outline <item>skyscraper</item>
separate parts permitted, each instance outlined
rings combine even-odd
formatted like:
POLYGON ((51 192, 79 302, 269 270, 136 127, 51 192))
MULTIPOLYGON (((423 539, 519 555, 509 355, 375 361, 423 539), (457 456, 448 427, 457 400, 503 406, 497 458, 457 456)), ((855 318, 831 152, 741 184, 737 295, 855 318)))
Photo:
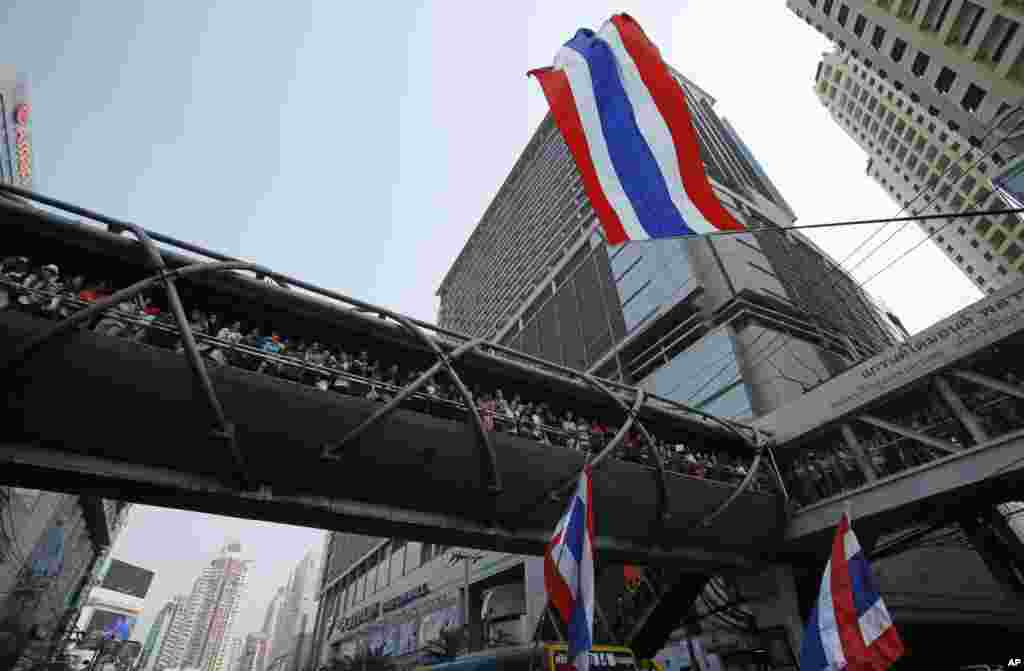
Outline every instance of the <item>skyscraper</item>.
MULTIPOLYGON (((936 122, 922 104, 915 103, 905 92, 898 91, 889 80, 879 78, 860 61, 847 52, 836 52, 823 55, 815 76, 815 92, 832 117, 868 155, 867 171, 901 206, 908 206, 908 214, 920 214, 1005 209, 1010 207, 998 193, 993 192, 989 180, 996 168, 991 158, 970 147, 963 137, 936 122)), ((1018 215, 1008 214, 949 220, 923 220, 918 225, 979 289, 990 293, 1019 279, 1024 271, 1024 244, 1017 236, 1023 222, 1018 215)))
POLYGON ((261 631, 263 635, 262 653, 255 671, 264 671, 268 662, 271 660, 274 653, 272 644, 276 636, 277 625, 279 620, 279 615, 284 603, 286 596, 285 591, 285 587, 279 587, 267 606, 261 631))
POLYGON ((315 552, 309 551, 290 573, 288 585, 283 589, 277 610, 273 635, 265 668, 277 670, 290 668, 295 658, 299 642, 307 638, 314 621, 319 577, 319 559, 315 552))
POLYGON ((1007 132, 1020 122, 1019 105, 1024 95, 1024 31, 1020 30, 1024 15, 1020 3, 991 0, 891 0, 883 3, 864 0, 787 0, 787 7, 863 64, 874 75, 886 81, 926 111, 929 119, 964 137, 970 146, 993 151, 993 159, 999 164, 1024 150, 1024 137, 1007 137, 1007 132), (997 121, 1003 130, 988 132, 997 121))
POLYGON ((189 607, 191 603, 189 596, 185 595, 176 595, 165 607, 166 613, 162 609, 161 614, 167 619, 166 632, 162 637, 159 647, 155 648, 151 658, 151 665, 152 671, 159 671, 180 666, 186 652, 193 628, 193 614, 189 607))
POLYGON ((265 657, 268 643, 266 634, 261 633, 251 633, 246 636, 245 641, 237 671, 258 671, 263 668, 265 661, 265 657))
POLYGON ((248 563, 242 559, 242 547, 238 541, 229 541, 217 556, 195 581, 189 606, 194 614, 192 631, 182 665, 196 668, 202 671, 227 671, 225 665, 234 622, 246 585, 248 563))
POLYGON ((173 600, 165 603, 158 613, 148 632, 139 661, 139 668, 143 671, 155 671, 160 652, 173 623, 178 607, 177 602, 173 600))
POLYGON ((719 200, 746 227, 776 231, 738 236, 627 243, 613 247, 606 244, 568 149, 550 116, 543 121, 441 284, 440 325, 487 338, 556 363, 644 386, 653 393, 724 416, 742 418, 767 412, 856 361, 879 351, 896 340, 895 329, 875 303, 843 270, 799 231, 786 230, 797 218, 733 127, 714 110, 715 100, 698 86, 677 74, 691 111, 705 169, 719 200))

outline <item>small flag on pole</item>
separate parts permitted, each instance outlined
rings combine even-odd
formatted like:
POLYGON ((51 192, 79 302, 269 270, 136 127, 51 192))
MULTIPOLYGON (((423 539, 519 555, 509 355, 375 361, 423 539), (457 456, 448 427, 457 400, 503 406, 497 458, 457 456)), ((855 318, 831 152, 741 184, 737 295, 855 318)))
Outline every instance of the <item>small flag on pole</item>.
POLYGON ((555 121, 578 167, 587 194, 610 243, 702 234, 722 230, 746 230, 720 203, 705 173, 693 120, 682 88, 640 26, 627 14, 616 14, 597 33, 583 28, 558 51, 553 66, 530 71, 540 82, 555 121))
POLYGON ((558 524, 544 556, 545 583, 548 599, 568 626, 568 656, 576 671, 589 671, 589 653, 593 644, 594 598, 594 529, 592 499, 591 473, 588 465, 580 476, 576 491, 570 500, 568 509, 558 524))
POLYGON ((817 603, 810 616, 801 646, 800 671, 837 671, 844 668, 850 671, 883 671, 904 654, 903 644, 874 582, 872 572, 850 524, 849 513, 842 515, 833 543, 831 557, 825 568, 817 603))

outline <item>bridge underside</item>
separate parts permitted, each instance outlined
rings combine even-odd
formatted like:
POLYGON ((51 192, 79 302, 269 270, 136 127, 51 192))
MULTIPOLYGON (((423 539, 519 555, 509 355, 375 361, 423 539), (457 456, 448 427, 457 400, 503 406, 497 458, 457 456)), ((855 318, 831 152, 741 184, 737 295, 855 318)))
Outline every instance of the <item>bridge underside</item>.
MULTIPOLYGON (((400 409, 347 448, 339 461, 324 461, 323 445, 348 433, 377 407, 372 401, 330 393, 230 367, 217 368, 211 375, 228 417, 236 424, 238 442, 251 478, 263 487, 247 492, 231 483, 232 461, 225 444, 211 436, 212 421, 200 400, 185 358, 170 351, 80 331, 48 345, 30 359, 12 381, 0 437, 0 480, 5 484, 87 493, 136 502, 380 536, 390 536, 540 555, 565 504, 544 495, 580 469, 583 455, 503 434, 492 434, 505 489, 497 496, 487 493, 475 436, 469 425, 400 409)), ((752 567, 775 550, 782 537, 782 520, 777 498, 763 493, 743 493, 708 529, 692 527, 735 490, 721 483, 669 474, 669 520, 659 527, 654 472, 639 465, 610 460, 593 477, 598 526, 597 552, 606 560, 684 562, 695 571, 752 567)), ((17 313, 0 312, 0 351, 12 351, 16 344, 48 327, 49 323, 17 313)))

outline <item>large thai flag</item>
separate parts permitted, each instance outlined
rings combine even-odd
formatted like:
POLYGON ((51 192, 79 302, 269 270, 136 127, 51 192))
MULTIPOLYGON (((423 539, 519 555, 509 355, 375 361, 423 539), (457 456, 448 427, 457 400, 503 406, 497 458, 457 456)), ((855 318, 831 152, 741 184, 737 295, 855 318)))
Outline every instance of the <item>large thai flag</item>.
POLYGON ((589 667, 589 653, 593 644, 594 598, 594 552, 593 548, 594 530, 592 499, 591 472, 588 465, 580 476, 577 488, 571 500, 567 511, 558 524, 545 554, 545 585, 549 601, 568 625, 568 656, 577 671, 587 671, 589 667))
POLYGON ((695 129, 681 85, 674 79, 656 47, 632 18, 620 13, 612 17, 598 33, 582 28, 557 54, 554 66, 529 72, 539 80, 551 108, 552 115, 575 160, 587 194, 611 245, 626 241, 702 234, 720 230, 745 230, 718 201, 704 170, 695 129))
POLYGON ((843 514, 833 543, 831 559, 826 566, 816 607, 812 611, 801 646, 800 665, 801 671, 814 671, 846 669, 850 671, 883 671, 904 654, 903 644, 874 582, 870 567, 852 530, 848 516, 843 514))

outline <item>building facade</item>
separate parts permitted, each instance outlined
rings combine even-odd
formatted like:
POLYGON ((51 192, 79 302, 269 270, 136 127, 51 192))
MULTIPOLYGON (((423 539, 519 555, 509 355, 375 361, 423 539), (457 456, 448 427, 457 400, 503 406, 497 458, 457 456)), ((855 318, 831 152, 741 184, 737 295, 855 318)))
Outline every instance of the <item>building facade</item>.
POLYGON ((152 666, 153 671, 160 671, 180 666, 184 658, 191 635, 194 621, 192 611, 189 606, 191 602, 188 595, 176 595, 164 608, 170 607, 167 617, 166 631, 159 646, 154 652, 152 666))
POLYGON ((317 553, 310 550, 296 566, 290 575, 288 584, 275 597, 275 621, 264 670, 284 671, 293 667, 302 655, 301 645, 312 633, 321 575, 319 557, 317 553))
MULTIPOLYGON (((848 52, 837 51, 823 56, 816 73, 815 92, 833 119, 869 155, 867 172, 898 203, 908 209, 907 215, 1007 209, 1011 207, 991 186, 990 179, 997 168, 992 159, 971 148, 961 136, 938 123, 921 104, 914 103, 904 92, 897 91, 890 81, 879 78, 848 52)), ((1015 213, 950 220, 923 220, 917 224, 980 290, 991 293, 1019 279, 1024 271, 1024 222, 1015 213)))
POLYGON ((114 501, 28 489, 0 487, 0 514, 5 520, 4 533, 0 535, 0 668, 27 669, 61 645, 77 620, 91 590, 102 578, 102 570, 110 548, 124 526, 130 506, 114 501))
POLYGON ((158 612, 152 624, 149 629, 142 653, 139 660, 139 667, 141 671, 155 671, 160 653, 174 620, 178 606, 177 601, 173 600, 165 603, 158 612))
POLYGON ((714 110, 715 99, 690 81, 677 75, 694 119, 704 167, 718 198, 736 219, 750 228, 772 229, 779 232, 712 238, 695 238, 607 245, 565 143, 549 116, 541 124, 439 288, 441 326, 499 340, 502 344, 559 364, 647 387, 650 392, 727 417, 748 417, 769 411, 852 363, 893 343, 898 334, 874 301, 824 253, 798 231, 785 231, 797 218, 734 128, 714 110))
POLYGON ((962 136, 970 146, 990 152, 997 166, 1024 150, 1020 134, 1021 104, 1024 100, 1024 7, 1014 0, 894 0, 880 3, 863 0, 787 0, 787 7, 858 60, 877 77, 888 81, 944 128, 962 136))
POLYGON ((238 667, 238 671, 259 671, 264 666, 268 643, 266 634, 260 632, 258 633, 250 633, 246 637, 238 667))
POLYGON ((31 126, 32 112, 27 81, 19 75, 13 67, 0 65, 0 182, 31 189, 33 182, 32 176, 33 164, 31 126))
POLYGON ((230 541, 221 549, 220 553, 201 574, 194 583, 189 606, 193 614, 192 630, 182 663, 186 667, 193 667, 202 671, 224 671, 234 622, 246 587, 248 563, 242 556, 242 545, 236 541, 230 541))

